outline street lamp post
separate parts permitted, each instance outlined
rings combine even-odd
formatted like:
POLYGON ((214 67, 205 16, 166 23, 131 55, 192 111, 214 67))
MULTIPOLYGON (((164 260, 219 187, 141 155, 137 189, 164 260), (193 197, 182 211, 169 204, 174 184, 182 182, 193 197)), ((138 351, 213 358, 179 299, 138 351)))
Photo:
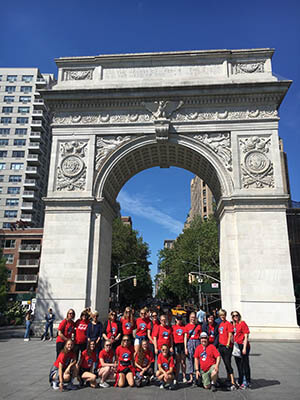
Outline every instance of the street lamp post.
MULTIPOLYGON (((131 265, 137 265, 137 262, 128 262, 130 263, 123 264, 119 266, 118 267, 117 280, 116 278, 118 284, 120 281, 120 269, 121 269, 126 266, 131 265)), ((120 285, 117 285, 117 302, 119 305, 119 297, 120 285)))

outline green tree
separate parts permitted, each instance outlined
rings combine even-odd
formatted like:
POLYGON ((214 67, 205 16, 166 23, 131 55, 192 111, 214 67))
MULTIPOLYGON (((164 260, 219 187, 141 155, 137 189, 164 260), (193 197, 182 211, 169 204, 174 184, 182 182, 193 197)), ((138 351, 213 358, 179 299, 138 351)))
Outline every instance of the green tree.
POLYGON ((3 256, 3 252, 1 248, 0 250, 0 310, 2 311, 5 307, 7 294, 8 288, 8 280, 7 282, 8 276, 8 271, 6 267, 6 261, 4 257, 3 256))
MULTIPOLYGON (((114 277, 118 275, 118 267, 127 263, 136 262, 136 265, 129 265, 120 269, 120 275, 121 279, 132 275, 137 275, 137 286, 133 287, 133 281, 129 280, 122 283, 119 285, 120 293, 119 302, 122 309, 128 305, 138 306, 141 304, 145 304, 146 299, 152 296, 152 282, 149 267, 151 263, 147 260, 150 254, 148 244, 144 242, 142 237, 138 233, 129 226, 123 224, 120 218, 116 218, 113 223, 112 241, 111 272, 111 283, 112 285, 115 281, 114 277)), ((116 292, 116 288, 111 289, 116 292)))
POLYGON ((219 258, 218 235, 218 225, 216 219, 211 215, 207 220, 203 220, 200 216, 195 217, 190 226, 183 231, 176 240, 172 249, 162 249, 159 253, 159 263, 161 274, 163 279, 158 293, 158 297, 166 301, 170 301, 174 304, 183 303, 192 298, 197 301, 198 286, 197 283, 190 284, 188 280, 188 274, 193 271, 197 271, 197 267, 191 264, 198 264, 198 257, 200 256, 201 271, 205 271, 216 277, 219 273, 219 258))

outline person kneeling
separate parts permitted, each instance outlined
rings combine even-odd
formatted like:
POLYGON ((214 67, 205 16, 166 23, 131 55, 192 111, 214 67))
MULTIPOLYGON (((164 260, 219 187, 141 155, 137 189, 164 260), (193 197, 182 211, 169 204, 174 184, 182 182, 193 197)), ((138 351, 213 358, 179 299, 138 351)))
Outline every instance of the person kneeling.
POLYGON ((124 387, 127 382, 130 387, 134 387, 134 380, 135 370, 133 366, 134 349, 131 343, 129 336, 123 336, 121 343, 121 345, 117 347, 116 352, 116 357, 118 362, 116 380, 115 386, 124 387))
POLYGON ((196 379, 198 380, 202 376, 203 387, 206 389, 211 389, 212 391, 216 391, 216 386, 215 386, 218 376, 219 366, 221 357, 219 352, 213 344, 208 344, 208 336, 206 332, 202 332, 200 335, 200 345, 196 348, 194 356, 195 362, 196 379))
POLYGON ((173 357, 170 355, 168 346, 164 344, 161 348, 161 352, 158 356, 157 365, 158 363, 158 369, 156 373, 157 379, 162 382, 161 383, 160 388, 166 388, 174 389, 174 386, 172 384, 173 378, 174 380, 174 375, 173 371, 175 366, 173 357))
POLYGON ((154 373, 153 369, 151 367, 152 363, 154 363, 154 357, 153 353, 149 350, 148 340, 144 339, 141 344, 136 354, 135 358, 136 378, 135 382, 137 387, 143 386, 141 385, 150 383, 150 378, 152 378, 154 373))
POLYGON ((98 362, 97 361, 96 350, 95 352, 96 345, 94 341, 89 341, 87 349, 82 352, 78 364, 79 371, 79 375, 81 382, 85 382, 89 383, 90 387, 95 388, 97 387, 96 376, 92 371, 93 371, 94 363, 98 362))
POLYGON ((98 375, 100 379, 100 387, 105 388, 111 387, 107 381, 110 380, 115 380, 116 376, 116 372, 117 364, 114 360, 114 352, 112 349, 112 344, 110 340, 106 340, 104 344, 104 347, 99 354, 98 375))
POLYGON ((68 339, 65 344, 63 350, 59 354, 50 371, 49 378, 50 384, 52 384, 53 389, 63 391, 64 386, 63 385, 64 383, 68 383, 66 388, 69 390, 75 390, 79 388, 72 383, 73 379, 78 376, 78 368, 76 364, 76 355, 73 350, 74 345, 72 340, 68 339))

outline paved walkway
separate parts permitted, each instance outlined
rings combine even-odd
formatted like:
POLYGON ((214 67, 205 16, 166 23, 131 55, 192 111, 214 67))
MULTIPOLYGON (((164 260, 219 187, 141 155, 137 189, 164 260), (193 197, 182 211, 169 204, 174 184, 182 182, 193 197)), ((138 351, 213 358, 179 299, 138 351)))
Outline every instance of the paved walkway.
MULTIPOLYGON (((55 358, 55 342, 42 342, 38 339, 34 339, 29 342, 25 342, 19 337, 23 330, 0 330, 0 400, 31 400, 35 399, 44 400, 52 399, 93 400, 136 400, 200 400, 212 399, 253 400, 299 400, 300 396, 300 343, 264 342, 253 342, 250 357, 253 384, 251 389, 244 391, 228 392, 219 390, 215 393, 199 388, 183 387, 173 391, 162 390, 155 386, 151 386, 143 388, 130 388, 120 389, 116 388, 98 389, 84 388, 80 390, 60 393, 51 389, 48 380, 48 372, 55 358)), ((220 377, 225 377, 225 372, 222 365, 220 377)))

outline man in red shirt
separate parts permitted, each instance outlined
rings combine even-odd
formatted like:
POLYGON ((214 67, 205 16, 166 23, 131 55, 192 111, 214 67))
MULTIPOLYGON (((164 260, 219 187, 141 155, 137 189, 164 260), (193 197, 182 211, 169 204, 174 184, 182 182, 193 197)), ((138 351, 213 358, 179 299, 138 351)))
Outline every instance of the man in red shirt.
POLYGON ((203 386, 206 390, 211 388, 212 391, 216 391, 216 381, 218 377, 219 366, 221 357, 219 352, 213 344, 209 344, 208 340, 208 336, 206 332, 202 332, 200 335, 200 345, 196 348, 194 356, 195 360, 195 364, 196 380, 201 376, 202 378, 203 386))

